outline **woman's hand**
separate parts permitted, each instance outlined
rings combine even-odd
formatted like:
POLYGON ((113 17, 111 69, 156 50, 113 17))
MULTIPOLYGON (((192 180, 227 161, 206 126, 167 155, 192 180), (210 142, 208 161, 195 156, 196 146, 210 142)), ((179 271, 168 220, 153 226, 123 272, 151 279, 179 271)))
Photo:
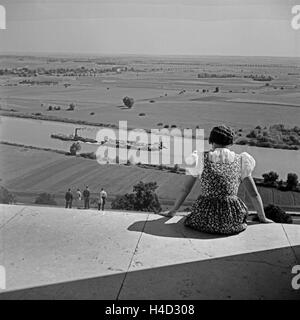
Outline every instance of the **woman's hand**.
POLYGON ((270 219, 266 218, 261 218, 258 220, 262 223, 274 223, 274 221, 270 219))
POLYGON ((172 210, 160 212, 159 214, 166 217, 172 217, 176 215, 176 210, 174 209, 170 209, 172 210))

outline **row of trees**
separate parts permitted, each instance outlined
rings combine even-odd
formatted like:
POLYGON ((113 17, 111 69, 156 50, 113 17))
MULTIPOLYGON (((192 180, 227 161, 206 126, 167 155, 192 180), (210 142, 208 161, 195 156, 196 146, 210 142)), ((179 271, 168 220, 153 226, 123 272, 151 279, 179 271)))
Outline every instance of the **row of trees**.
POLYGON ((240 77, 253 79, 255 81, 272 81, 273 79, 274 78, 269 75, 264 75, 252 74, 246 75, 228 74, 224 74, 220 73, 218 74, 214 73, 210 73, 202 72, 204 73, 199 73, 197 76, 197 78, 231 78, 240 77))
POLYGON ((263 186, 276 188, 282 191, 296 191, 300 192, 300 189, 299 182, 297 174, 293 173, 288 173, 286 181, 280 180, 279 179, 279 174, 273 171, 268 172, 270 173, 265 173, 261 176, 263 176, 263 186))
MULTIPOLYGON (((130 109, 133 107, 134 103, 134 99, 130 97, 127 96, 123 98, 123 102, 124 106, 125 106, 130 109)), ((49 111, 57 110, 61 110, 61 107, 59 106, 55 106, 49 105, 47 109, 49 111)), ((66 110, 67 111, 74 111, 75 109, 75 104, 71 102, 66 110)), ((42 102, 41 107, 45 106, 44 105, 42 102)))

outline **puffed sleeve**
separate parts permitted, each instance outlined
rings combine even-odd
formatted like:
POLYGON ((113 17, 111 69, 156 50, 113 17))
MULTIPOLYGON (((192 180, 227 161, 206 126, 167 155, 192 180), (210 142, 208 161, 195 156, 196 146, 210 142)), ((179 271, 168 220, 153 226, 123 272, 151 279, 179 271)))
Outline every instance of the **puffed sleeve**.
POLYGON ((201 174, 203 170, 203 153, 199 154, 196 149, 192 154, 185 158, 186 168, 185 167, 187 176, 188 175, 191 175, 195 177, 199 177, 201 174))
POLYGON ((254 158, 249 154, 247 152, 243 152, 242 154, 241 152, 241 178, 243 179, 247 177, 252 175, 252 171, 253 171, 256 164, 256 162, 254 158))

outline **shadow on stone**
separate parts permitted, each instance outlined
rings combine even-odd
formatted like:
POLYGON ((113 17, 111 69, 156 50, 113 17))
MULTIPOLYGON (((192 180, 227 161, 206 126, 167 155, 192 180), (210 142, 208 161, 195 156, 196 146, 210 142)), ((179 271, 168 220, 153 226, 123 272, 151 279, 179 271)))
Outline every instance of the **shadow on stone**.
MULTIPOLYGON (((167 223, 171 218, 166 217, 162 217, 162 218, 148 221, 144 220, 135 222, 127 228, 130 231, 141 232, 155 236, 177 238, 187 238, 208 240, 218 238, 224 238, 236 236, 237 235, 230 235, 212 234, 200 232, 191 228, 184 226, 184 217, 174 223, 167 223), (146 222, 146 227, 144 226, 146 222)), ((257 222, 249 221, 248 226, 259 224, 257 222)))
POLYGON ((133 271, 126 273, 122 273, 72 281, 13 291, 0 294, 0 300, 23 299, 152 299, 269 299, 291 299, 300 300, 300 291, 292 288, 291 282, 294 275, 290 273, 292 268, 297 262, 294 253, 299 250, 300 246, 294 246, 223 257, 219 258, 203 260, 133 271))

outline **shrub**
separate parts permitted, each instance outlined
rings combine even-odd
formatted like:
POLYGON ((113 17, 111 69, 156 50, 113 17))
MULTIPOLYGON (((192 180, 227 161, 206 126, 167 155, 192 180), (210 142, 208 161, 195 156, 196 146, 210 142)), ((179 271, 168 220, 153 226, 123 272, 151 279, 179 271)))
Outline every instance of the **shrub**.
POLYGON ((2 186, 0 186, 0 203, 5 204, 10 204, 14 202, 15 202, 15 198, 13 194, 10 193, 7 189, 2 186))
POLYGON ((282 179, 278 182, 278 186, 277 189, 281 191, 286 191, 286 187, 283 180, 282 179))
POLYGON ((80 152, 81 147, 79 142, 76 142, 72 144, 70 148, 70 154, 72 155, 76 155, 79 150, 80 152))
POLYGON ((134 210, 141 211, 152 211, 157 212, 161 210, 161 207, 157 195, 155 191, 158 187, 156 182, 145 183, 141 181, 133 187, 133 193, 128 194, 128 193, 122 196, 118 196, 113 201, 111 205, 112 209, 134 210))
POLYGON ((52 195, 48 193, 43 193, 39 194, 35 201, 35 204, 42 204, 53 205, 57 205, 57 203, 56 203, 54 195, 52 195))
POLYGON ((268 172, 270 173, 265 173, 262 175, 264 179, 264 184, 268 186, 274 186, 278 185, 276 183, 279 177, 279 176, 276 172, 272 171, 268 172))
POLYGON ((112 209, 132 210, 136 209, 135 208, 135 197, 137 197, 133 194, 128 194, 128 193, 122 196, 119 195, 112 201, 111 206, 112 209))
POLYGON ((286 188, 287 190, 291 190, 291 191, 295 190, 298 184, 298 178, 297 174, 293 173, 288 173, 287 178, 286 184, 287 184, 286 188))
POLYGON ((134 99, 127 96, 123 98, 123 102, 126 107, 131 108, 132 108, 132 107, 134 103, 134 99))
POLYGON ((286 213, 283 209, 278 206, 270 204, 264 208, 265 214, 267 218, 272 220, 275 222, 279 223, 283 223, 292 224, 293 222, 293 221, 290 215, 286 213))

